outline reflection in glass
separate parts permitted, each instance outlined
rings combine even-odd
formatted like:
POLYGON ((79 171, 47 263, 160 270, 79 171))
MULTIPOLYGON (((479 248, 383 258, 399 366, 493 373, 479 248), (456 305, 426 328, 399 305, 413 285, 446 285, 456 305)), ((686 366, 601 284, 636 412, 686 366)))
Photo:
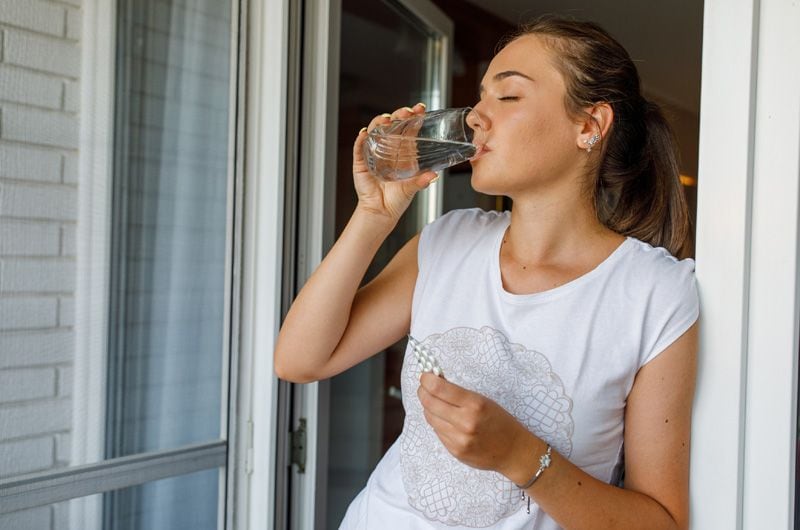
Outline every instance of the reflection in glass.
MULTIPOLYGON (((110 330, 105 457, 110 458, 221 439, 222 384, 226 317, 226 234, 227 230, 231 3, 218 0, 178 1, 120 0, 116 110, 110 330)), ((216 527, 217 469, 207 473, 163 481, 106 495, 103 510, 105 529, 208 528, 216 527)))
POLYGON ((118 74, 114 201, 112 247, 112 311, 110 339, 107 457, 116 457, 220 438, 220 423, 223 339, 225 319, 226 210, 227 206, 230 3, 213 0, 200 0, 187 4, 177 1, 123 0, 120 18, 120 62, 118 74))
MULTIPOLYGON (((356 205, 352 176, 352 145, 358 130, 379 114, 421 101, 431 101, 427 90, 426 61, 429 39, 427 31, 393 7, 394 3, 369 0, 344 0, 342 4, 341 59, 336 203, 337 237, 341 232, 356 205), (375 57, 391 58, 392 70, 403 75, 386 75, 386 62, 375 57)), ((327 528, 337 528, 350 502, 364 486, 370 473, 380 458, 400 433, 404 414, 400 400, 387 394, 390 385, 399 386, 399 373, 402 362, 404 341, 333 378, 330 385, 330 434, 328 452, 327 528)), ((415 201, 379 250, 366 275, 365 282, 375 276, 404 244, 419 231, 420 203, 415 201)))

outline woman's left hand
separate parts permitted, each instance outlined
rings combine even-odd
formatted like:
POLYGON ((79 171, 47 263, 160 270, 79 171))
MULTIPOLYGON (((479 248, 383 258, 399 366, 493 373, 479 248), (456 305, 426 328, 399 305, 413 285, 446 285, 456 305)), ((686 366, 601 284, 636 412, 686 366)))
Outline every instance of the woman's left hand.
POLYGON ((422 373, 418 393, 426 420, 433 428, 439 438, 449 452, 460 461, 474 468, 496 471, 507 476, 515 448, 520 446, 524 439, 532 435, 519 421, 494 401, 477 393, 465 389, 431 373, 422 373))

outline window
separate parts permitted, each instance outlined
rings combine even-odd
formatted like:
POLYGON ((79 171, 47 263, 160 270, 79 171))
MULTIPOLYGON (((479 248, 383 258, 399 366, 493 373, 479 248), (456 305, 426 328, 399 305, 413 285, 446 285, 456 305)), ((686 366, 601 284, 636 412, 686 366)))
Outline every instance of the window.
POLYGON ((25 4, 16 15, 0 16, 0 29, 7 38, 0 73, 0 285, 0 528, 32 528, 195 529, 224 527, 229 437, 230 371, 237 299, 233 267, 238 246, 235 159, 238 69, 238 3, 233 0, 99 0, 85 10, 65 4, 25 4), (108 131, 93 129, 105 97, 109 99, 108 131), (103 61, 89 68, 83 63, 108 51, 115 68, 103 74, 103 61), (80 94, 104 83, 114 91, 93 90, 97 101, 80 94), (110 51, 96 44, 111 27, 110 51), (87 17, 93 14, 102 20, 97 28, 87 17), (80 77, 93 70, 98 79, 80 77), (107 158, 109 171, 96 161, 107 158))

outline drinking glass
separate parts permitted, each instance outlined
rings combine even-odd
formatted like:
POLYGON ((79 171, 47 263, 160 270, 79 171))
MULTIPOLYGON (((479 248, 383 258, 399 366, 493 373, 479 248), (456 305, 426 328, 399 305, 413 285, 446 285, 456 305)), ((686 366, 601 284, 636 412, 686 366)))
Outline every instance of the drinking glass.
POLYGON ((483 144, 484 128, 480 125, 480 119, 477 113, 470 107, 437 110, 417 115, 401 120, 395 120, 388 124, 375 127, 368 135, 363 145, 363 154, 370 173, 381 180, 392 181, 406 179, 428 171, 438 171, 468 160, 475 156, 483 144))

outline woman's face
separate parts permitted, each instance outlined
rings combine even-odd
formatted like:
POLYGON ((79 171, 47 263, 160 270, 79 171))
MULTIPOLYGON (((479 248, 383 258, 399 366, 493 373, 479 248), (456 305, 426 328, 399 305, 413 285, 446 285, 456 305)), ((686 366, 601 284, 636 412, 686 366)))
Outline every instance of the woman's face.
POLYGON ((484 127, 485 149, 472 162, 473 171, 472 184, 476 190, 487 194, 515 196, 521 193, 542 191, 565 182, 565 177, 579 173, 582 152, 577 143, 582 127, 568 116, 564 106, 565 84, 561 74, 553 66, 551 52, 544 47, 538 36, 526 35, 513 41, 497 54, 490 64, 481 84, 480 100, 474 107, 484 127))

